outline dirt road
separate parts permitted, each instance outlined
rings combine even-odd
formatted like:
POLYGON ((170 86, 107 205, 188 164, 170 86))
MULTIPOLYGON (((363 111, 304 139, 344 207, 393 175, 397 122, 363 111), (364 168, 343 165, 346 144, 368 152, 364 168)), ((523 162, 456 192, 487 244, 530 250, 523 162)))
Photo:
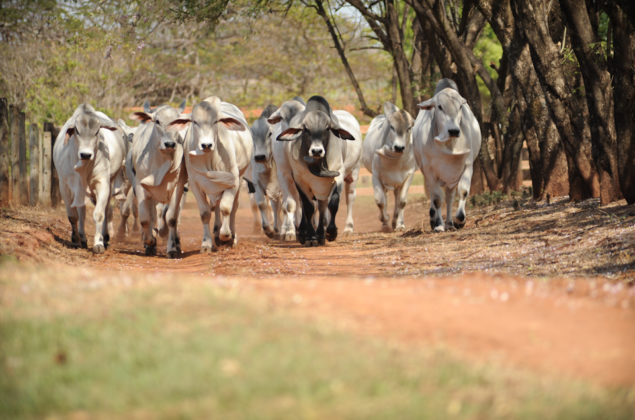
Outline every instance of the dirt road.
MULTIPOLYGON (((2 210, 0 254, 13 254, 23 261, 35 261, 61 269, 69 263, 114 273, 169 271, 183 273, 184 278, 199 276, 267 298, 271 305, 289 307, 300 316, 326 318, 356 332, 414 346, 441 346, 477 362, 493 361, 554 376, 571 376, 604 385, 635 385, 635 208, 619 203, 600 209, 596 200, 572 205, 563 201, 537 204, 520 198, 493 206, 468 209, 468 225, 461 231, 431 234, 427 226, 427 207, 419 185, 413 188, 406 212, 406 233, 382 233, 368 185, 362 185, 355 208, 356 233, 320 248, 305 248, 295 243, 284 243, 267 238, 254 227, 253 217, 243 196, 238 218, 238 246, 207 255, 198 254, 202 232, 195 204, 190 196, 181 220, 182 259, 165 259, 165 244, 161 240, 158 257, 145 257, 138 232, 112 244, 103 256, 68 248, 69 229, 62 208, 51 211, 26 209, 2 210)), ((345 212, 339 211, 340 227, 345 212)))

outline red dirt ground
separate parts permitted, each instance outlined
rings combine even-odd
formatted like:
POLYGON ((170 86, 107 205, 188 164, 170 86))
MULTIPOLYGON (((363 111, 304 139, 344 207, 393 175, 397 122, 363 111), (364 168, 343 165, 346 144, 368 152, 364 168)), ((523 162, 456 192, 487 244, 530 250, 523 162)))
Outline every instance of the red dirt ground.
MULTIPOLYGON (((165 258, 165 243, 161 240, 158 257, 145 257, 138 232, 121 241, 114 241, 104 255, 68 248, 70 230, 62 207, 48 211, 24 208, 0 211, 0 254, 12 254, 22 261, 35 261, 63 269, 65 264, 80 264, 114 273, 168 271, 206 278, 265 297, 271 305, 289 307, 302 316, 326 318, 358 332, 414 346, 442 346, 477 362, 494 361, 550 375, 579 378, 603 385, 635 385, 635 227, 635 207, 619 202, 601 209, 595 200, 574 204, 561 200, 548 205, 520 198, 468 210, 468 225, 460 231, 432 234, 427 224, 427 206, 420 186, 413 187, 406 213, 406 233, 382 233, 367 178, 362 178, 355 210, 356 233, 319 248, 305 248, 295 243, 284 243, 267 238, 256 229, 244 193, 238 218, 238 246, 207 255, 198 254, 202 232, 193 196, 189 196, 181 221, 183 257, 174 261, 165 258)), ((87 222, 90 247, 93 223, 87 222)), ((337 217, 342 227, 344 206, 337 217)))

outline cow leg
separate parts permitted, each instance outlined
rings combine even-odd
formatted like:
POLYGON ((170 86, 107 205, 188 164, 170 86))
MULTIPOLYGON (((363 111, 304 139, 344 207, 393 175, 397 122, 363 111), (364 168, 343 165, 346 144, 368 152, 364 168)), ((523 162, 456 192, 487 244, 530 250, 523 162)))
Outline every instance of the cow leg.
POLYGON ((446 217, 445 226, 446 230, 450 230, 454 229, 453 219, 452 214, 452 209, 454 198, 456 192, 456 188, 445 188, 446 208, 446 217))
POLYGON ((110 239, 110 232, 114 233, 113 226, 113 216, 114 210, 113 205, 110 199, 106 203, 106 213, 105 211, 106 219, 104 225, 103 233, 104 243, 105 248, 108 248, 110 239))
POLYGON ((302 205, 302 214, 300 223, 297 234, 297 238, 300 243, 306 246, 318 246, 318 241, 312 221, 315 210, 314 204, 298 187, 298 191, 302 205))
POLYGON ((270 205, 272 209, 273 219, 273 225, 274 237, 278 238, 280 234, 280 224, 281 220, 280 216, 281 208, 281 204, 279 199, 270 199, 270 205))
POLYGON ((93 252, 97 254, 105 252, 105 237, 104 233, 107 229, 107 207, 110 195, 110 185, 106 182, 97 182, 95 189, 96 200, 93 215, 95 223, 95 234, 93 246, 93 252))
POLYGON ((81 247, 80 239, 77 226, 79 217, 78 215, 77 208, 70 206, 70 202, 66 206, 67 216, 72 229, 70 243, 71 241, 71 246, 76 247, 81 247))
POLYGON ((85 231, 86 209, 85 205, 76 208, 78 219, 78 232, 80 243, 80 247, 86 249, 87 247, 87 240, 85 231))
MULTIPOLYGON (((245 180, 248 190, 248 194, 254 222, 254 233, 258 232, 258 217, 260 212, 261 219, 262 217, 263 216, 261 206, 259 205, 260 201, 258 201, 257 192, 258 188, 256 188, 254 183, 246 179, 245 180)), ((261 224, 264 230, 264 227, 261 220, 261 224)))
POLYGON ((356 183, 358 176, 359 168, 356 168, 350 177, 346 177, 344 180, 344 190, 346 198, 347 210, 347 214, 345 228, 342 234, 348 234, 352 233, 354 228, 353 211, 353 206, 356 196, 356 183))
MULTIPOLYGON (((340 183, 334 186, 328 201, 328 208, 330 216, 326 233, 326 239, 329 241, 334 241, 337 237, 338 232, 336 225, 336 216, 339 206, 340 197, 342 189, 342 184, 340 183)), ((327 220, 322 218, 322 214, 326 214, 326 212, 322 210, 322 203, 318 202, 320 209, 320 223, 327 220)))
POLYGON ((379 219, 382 224, 382 232, 390 232, 389 220, 387 210, 387 204, 386 191, 383 185, 379 180, 375 173, 373 174, 372 181, 373 184, 374 198, 379 210, 379 219))
POLYGON ((137 190, 139 218, 142 232, 142 239, 147 257, 156 255, 156 240, 153 229, 154 225, 154 220, 156 213, 154 202, 141 191, 143 189, 140 185, 137 190))
POLYGON ((258 186, 259 187, 255 187, 255 191, 253 195, 260 214, 261 226, 263 231, 267 237, 272 238, 274 234, 273 230, 268 219, 269 207, 268 200, 264 193, 262 189, 258 186))
POLYGON ((222 195, 218 206, 218 210, 220 213, 220 227, 218 231, 218 238, 220 242, 230 242, 233 246, 233 233, 231 227, 230 215, 233 208, 236 196, 236 192, 232 189, 228 190, 225 190, 222 195))
MULTIPOLYGON (((325 226, 328 225, 327 230, 331 226, 330 222, 334 219, 331 216, 330 218, 328 206, 329 202, 328 200, 320 200, 317 204, 317 208, 318 222, 316 232, 317 239, 320 246, 325 244, 325 226)), ((335 226, 335 238, 337 235, 337 229, 335 226)), ((333 241, 334 239, 328 239, 333 241)))
POLYGON ((178 224, 181 207, 181 201, 183 194, 184 182, 178 182, 165 212, 166 218, 166 222, 169 231, 167 245, 167 254, 168 258, 177 258, 181 255, 180 239, 178 235, 178 224))
POLYGON ((193 194, 199 209, 200 217, 203 229, 203 237, 200 252, 203 253, 207 253, 217 250, 215 242, 210 230, 211 210, 207 195, 194 183, 190 182, 189 189, 193 194))
POLYGON ((128 230, 127 227, 127 222, 131 212, 131 207, 132 201, 130 193, 132 189, 130 188, 126 194, 125 200, 119 202, 120 221, 119 225, 117 229, 116 238, 118 239, 122 239, 125 237, 128 230))
POLYGON ((169 232, 169 228, 166 221, 166 215, 169 205, 161 203, 156 206, 157 212, 157 230, 160 237, 166 238, 169 232))
POLYGON ((234 200, 231 211, 229 220, 231 232, 232 240, 232 246, 237 245, 237 239, 235 226, 236 216, 239 205, 239 198, 240 190, 237 190, 235 195, 234 200))
POLYGON ((458 206, 454 223, 455 227, 459 229, 465 226, 466 219, 465 206, 467 198, 469 194, 473 169, 471 165, 465 168, 465 169, 458 184, 457 189, 458 194, 459 198, 458 206))
POLYGON ((394 200, 395 204, 392 225, 393 230, 398 231, 405 231, 404 215, 404 211, 407 203, 407 199, 408 191, 414 175, 414 170, 412 170, 402 185, 394 189, 394 200))

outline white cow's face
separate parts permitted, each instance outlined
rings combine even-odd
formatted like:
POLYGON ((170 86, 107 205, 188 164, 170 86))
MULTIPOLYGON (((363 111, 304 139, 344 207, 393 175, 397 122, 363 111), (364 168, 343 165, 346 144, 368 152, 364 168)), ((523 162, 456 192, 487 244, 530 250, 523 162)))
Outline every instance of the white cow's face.
POLYGON ((154 112, 153 119, 157 126, 157 130, 160 136, 159 145, 159 151, 166 153, 172 153, 175 149, 177 144, 182 144, 182 137, 178 131, 167 130, 171 122, 179 117, 180 112, 171 106, 161 106, 154 112))
POLYGON ((103 138, 99 131, 103 128, 115 131, 117 128, 113 121, 104 119, 95 113, 93 108, 85 104, 81 106, 81 112, 78 113, 73 124, 67 129, 65 141, 68 141, 73 135, 77 142, 78 148, 78 159, 85 161, 93 161, 96 155, 99 143, 103 138))
POLYGON ((395 153, 402 153, 411 142, 412 137, 410 134, 413 123, 413 119, 408 112, 399 109, 389 101, 384 104, 384 115, 389 126, 387 134, 384 138, 384 146, 386 150, 395 153))
POLYGON ((461 136, 460 126, 462 115, 462 107, 467 101, 455 90, 450 88, 446 88, 441 91, 431 99, 418 105, 421 109, 434 110, 433 126, 434 132, 434 139, 439 142, 445 142, 452 138, 461 136))
POLYGON ((270 128, 264 123, 264 127, 252 127, 252 137, 254 145, 254 161, 258 163, 263 163, 267 162, 271 160, 272 152, 272 138, 271 140, 272 133, 270 128))

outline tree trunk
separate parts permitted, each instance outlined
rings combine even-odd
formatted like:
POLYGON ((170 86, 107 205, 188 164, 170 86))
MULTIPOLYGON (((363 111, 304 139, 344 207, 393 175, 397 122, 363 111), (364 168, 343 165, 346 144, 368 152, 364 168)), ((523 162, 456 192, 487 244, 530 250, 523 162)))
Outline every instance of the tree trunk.
POLYGON ((613 31, 614 53, 610 68, 613 77, 614 99, 614 110, 617 145, 617 162, 620 186, 622 194, 629 204, 635 204, 635 120, 633 114, 633 105, 635 101, 635 6, 627 1, 608 3, 607 12, 610 17, 613 31))
POLYGON ((575 201, 599 196, 599 185, 597 181, 597 174, 591 159, 591 153, 590 130, 584 118, 586 111, 584 102, 574 94, 567 78, 568 73, 563 63, 563 58, 550 36, 546 13, 543 3, 537 0, 512 0, 511 5, 517 27, 529 45, 532 61, 552 117, 557 127, 567 156, 570 190, 570 198, 575 201))
POLYGON ((588 11, 584 2, 568 0, 560 0, 560 4, 565 20, 570 31, 573 48, 579 64, 584 83, 587 105, 589 111, 593 161, 599 173, 600 183, 600 203, 604 205, 622 198, 619 185, 617 155, 617 146, 613 110, 613 90, 611 84, 611 78, 606 60, 597 35, 593 31, 588 11))

